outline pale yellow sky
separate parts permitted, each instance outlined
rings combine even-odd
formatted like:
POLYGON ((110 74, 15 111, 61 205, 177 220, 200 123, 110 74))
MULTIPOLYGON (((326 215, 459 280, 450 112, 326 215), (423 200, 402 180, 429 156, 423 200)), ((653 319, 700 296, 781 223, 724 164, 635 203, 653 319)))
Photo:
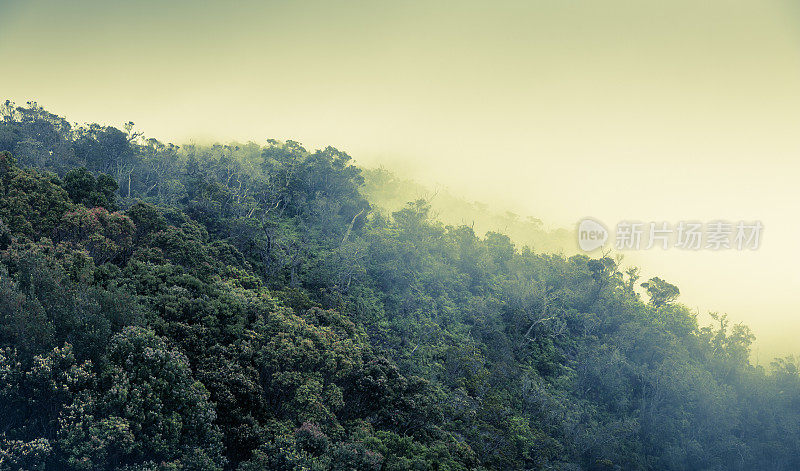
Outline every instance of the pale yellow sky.
POLYGON ((586 215, 613 225, 620 219, 661 220, 701 219, 762 220, 766 230, 761 250, 750 253, 710 253, 652 252, 629 258, 681 286, 684 302, 700 309, 725 311, 752 326, 759 338, 760 361, 775 354, 800 353, 800 282, 798 249, 800 190, 794 181, 800 173, 800 15, 791 1, 694 1, 356 2, 30 1, 0 0, 0 96, 23 102, 31 99, 72 120, 118 124, 132 120, 150 136, 181 143, 191 139, 237 140, 296 139, 311 147, 332 145, 349 152, 361 163, 398 166, 425 183, 439 182, 472 199, 491 201, 542 219, 551 226, 570 226, 586 215))

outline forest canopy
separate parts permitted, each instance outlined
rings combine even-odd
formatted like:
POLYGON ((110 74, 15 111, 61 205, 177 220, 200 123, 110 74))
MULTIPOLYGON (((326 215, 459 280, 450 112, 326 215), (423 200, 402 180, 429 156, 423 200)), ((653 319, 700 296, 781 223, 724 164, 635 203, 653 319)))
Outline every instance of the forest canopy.
POLYGON ((0 470, 30 469, 221 470, 456 470, 481 469, 642 470, 800 470, 800 375, 795 358, 776 359, 767 369, 750 363, 751 330, 714 313, 712 325, 699 326, 696 313, 679 303, 680 288, 658 277, 645 281, 610 257, 565 256, 518 245, 504 233, 477 234, 469 225, 446 225, 433 216, 427 200, 410 201, 393 211, 379 210, 374 197, 393 180, 390 174, 366 175, 347 154, 332 147, 310 152, 297 141, 179 146, 143 136, 133 126, 74 125, 34 104, 19 106, 6 101, 0 124, 0 470))

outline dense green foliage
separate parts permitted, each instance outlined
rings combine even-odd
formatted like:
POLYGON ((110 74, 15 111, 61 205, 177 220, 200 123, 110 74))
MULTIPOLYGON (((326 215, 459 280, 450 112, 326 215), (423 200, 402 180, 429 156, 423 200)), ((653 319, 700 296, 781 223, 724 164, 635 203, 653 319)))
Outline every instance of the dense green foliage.
POLYGON ((750 330, 715 314, 715 325, 700 328, 693 313, 676 302, 678 288, 656 277, 644 284, 650 302, 641 301, 636 270, 623 270, 615 259, 552 255, 517 247, 502 233, 477 236, 469 226, 445 226, 433 218, 424 200, 389 214, 375 210, 363 196, 364 177, 344 153, 332 148, 309 153, 296 142, 178 147, 142 138, 129 124, 124 131, 96 125, 78 128, 36 106, 5 104, 0 133, 0 177, 0 469, 393 470, 417 469, 712 470, 800 470, 800 376, 794 358, 777 360, 769 371, 749 364, 750 330))

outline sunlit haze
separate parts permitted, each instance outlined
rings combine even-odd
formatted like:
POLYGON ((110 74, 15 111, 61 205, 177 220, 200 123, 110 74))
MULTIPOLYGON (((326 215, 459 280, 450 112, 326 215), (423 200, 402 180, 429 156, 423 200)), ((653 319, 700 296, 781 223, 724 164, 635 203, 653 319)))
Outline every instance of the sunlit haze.
POLYGON ((774 356, 800 352, 800 247, 800 187, 795 183, 800 171, 800 9, 788 1, 688 1, 350 2, 28 1, 0 0, 0 96, 22 104, 31 100, 72 121, 116 125, 132 120, 146 135, 173 142, 297 140, 310 149, 331 145, 349 153, 361 165, 387 167, 427 185, 443 185, 460 196, 542 219, 546 226, 572 228, 587 215, 613 226, 620 220, 661 221, 760 220, 765 228, 760 249, 753 251, 642 251, 627 255, 624 263, 641 265, 646 278, 659 276, 681 287, 681 302, 704 313, 717 310, 749 325, 758 338, 753 354, 763 365, 774 356))

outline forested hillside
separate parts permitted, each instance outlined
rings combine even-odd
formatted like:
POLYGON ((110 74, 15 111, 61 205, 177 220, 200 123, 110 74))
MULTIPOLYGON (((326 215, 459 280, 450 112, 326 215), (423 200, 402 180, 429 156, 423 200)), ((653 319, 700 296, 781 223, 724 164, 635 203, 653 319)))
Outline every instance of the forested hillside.
POLYGON ((715 314, 715 325, 699 326, 694 313, 677 301, 678 289, 662 279, 642 280, 612 259, 554 255, 515 245, 501 233, 476 234, 470 226, 445 226, 432 216, 426 201, 411 202, 391 214, 379 211, 363 196, 364 176, 346 154, 330 147, 310 152, 294 141, 205 146, 167 144, 139 135, 131 123, 121 130, 100 125, 75 126, 33 104, 20 108, 6 101, 0 131, 0 470, 464 470, 468 469, 649 470, 800 470, 800 378, 794 358, 776 360, 767 370, 749 363, 750 330, 715 314), (648 296, 641 300, 637 289, 644 281, 648 296))

